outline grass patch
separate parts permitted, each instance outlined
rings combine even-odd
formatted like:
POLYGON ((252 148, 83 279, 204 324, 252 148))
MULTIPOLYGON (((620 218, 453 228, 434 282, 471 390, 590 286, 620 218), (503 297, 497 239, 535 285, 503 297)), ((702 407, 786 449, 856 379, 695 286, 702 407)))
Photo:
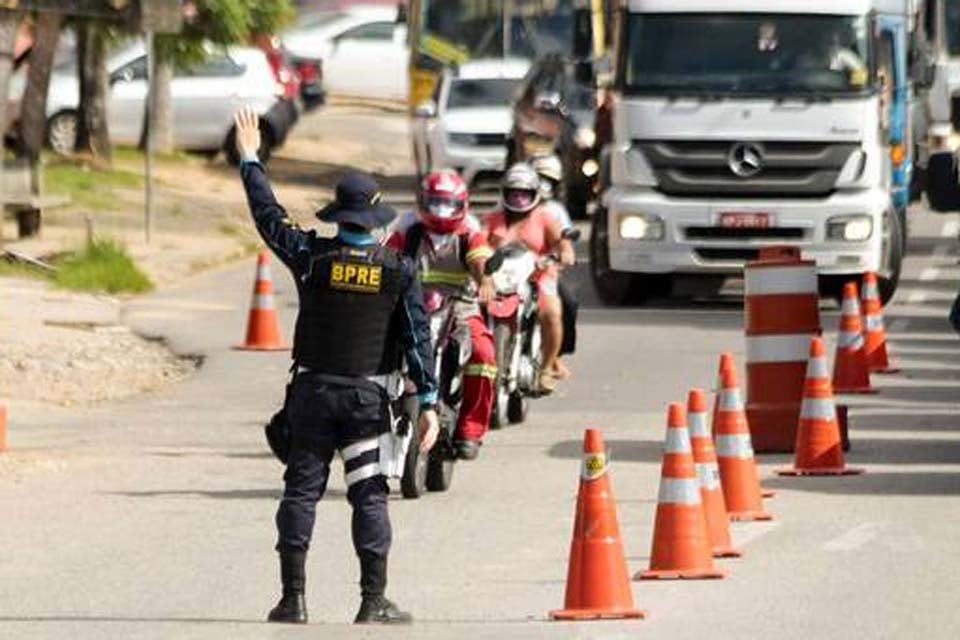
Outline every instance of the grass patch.
POLYGON ((51 193, 69 196, 76 204, 96 210, 116 208, 117 200, 114 191, 118 189, 143 189, 143 178, 139 174, 129 171, 114 169, 107 170, 97 169, 81 163, 61 162, 44 166, 44 184, 51 193))
POLYGON ((98 239, 82 251, 68 255, 58 263, 58 270, 53 277, 53 282, 64 288, 81 291, 115 293, 139 293, 151 290, 153 285, 149 279, 137 266, 121 244, 111 240, 98 239))
POLYGON ((50 272, 35 266, 21 262, 13 261, 5 259, 0 259, 0 276, 39 279, 50 279, 50 272))

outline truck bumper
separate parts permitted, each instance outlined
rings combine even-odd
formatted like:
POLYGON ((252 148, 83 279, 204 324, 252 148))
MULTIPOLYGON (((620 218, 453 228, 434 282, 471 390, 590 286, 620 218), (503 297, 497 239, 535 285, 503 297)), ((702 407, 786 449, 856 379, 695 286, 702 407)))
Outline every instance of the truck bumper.
POLYGON ((604 194, 603 203, 607 210, 610 266, 615 271, 658 274, 708 274, 727 275, 740 274, 746 262, 757 257, 761 248, 776 245, 800 246, 804 258, 815 260, 821 275, 838 275, 877 271, 880 265, 883 214, 890 209, 890 194, 880 189, 835 194, 823 199, 774 200, 756 199, 669 198, 653 190, 614 188, 604 194), (847 241, 827 239, 827 219, 845 215, 869 215, 873 222, 871 236, 865 241, 847 241), (625 239, 620 236, 619 221, 624 216, 637 213, 662 218, 664 228, 662 240, 625 239), (765 229, 725 229, 718 224, 722 213, 767 213, 771 224, 765 229))

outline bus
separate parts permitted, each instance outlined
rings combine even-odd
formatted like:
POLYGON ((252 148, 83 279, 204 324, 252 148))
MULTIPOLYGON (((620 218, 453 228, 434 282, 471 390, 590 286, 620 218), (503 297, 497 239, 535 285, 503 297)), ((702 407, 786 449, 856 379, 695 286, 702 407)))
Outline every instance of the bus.
POLYGON ((534 59, 549 53, 560 53, 575 59, 600 58, 608 48, 607 36, 613 11, 614 0, 409 0, 407 20, 411 56, 409 64, 409 104, 411 109, 430 97, 443 67, 457 65, 471 59, 516 57, 534 59))

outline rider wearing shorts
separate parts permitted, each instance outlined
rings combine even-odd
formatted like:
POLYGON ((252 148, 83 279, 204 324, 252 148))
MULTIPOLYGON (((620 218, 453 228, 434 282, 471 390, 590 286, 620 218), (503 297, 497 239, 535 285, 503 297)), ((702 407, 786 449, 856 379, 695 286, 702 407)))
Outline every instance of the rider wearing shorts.
POLYGON ((488 426, 494 395, 494 381, 496 377, 496 361, 493 337, 481 314, 479 303, 488 301, 493 293, 490 278, 482 274, 485 262, 492 252, 479 223, 468 211, 468 190, 462 178, 454 170, 432 172, 423 178, 418 196, 419 210, 400 216, 391 228, 387 245, 412 258, 419 268, 426 296, 432 290, 446 296, 456 298, 455 309, 458 325, 469 337, 470 358, 464 372, 463 393, 454 440, 458 456, 463 459, 475 459, 488 426))
MULTIPOLYGON (((502 203, 499 209, 486 218, 488 244, 495 248, 511 243, 519 242, 541 257, 557 253, 562 265, 572 265, 575 260, 572 244, 563 237, 563 227, 541 204, 539 176, 528 164, 519 163, 512 166, 505 174, 501 184, 502 203)), ((555 389, 557 378, 557 361, 562 341, 562 309, 558 293, 559 266, 554 262, 547 262, 537 273, 534 280, 538 291, 538 308, 542 334, 541 370, 538 385, 540 393, 550 393, 555 389)))

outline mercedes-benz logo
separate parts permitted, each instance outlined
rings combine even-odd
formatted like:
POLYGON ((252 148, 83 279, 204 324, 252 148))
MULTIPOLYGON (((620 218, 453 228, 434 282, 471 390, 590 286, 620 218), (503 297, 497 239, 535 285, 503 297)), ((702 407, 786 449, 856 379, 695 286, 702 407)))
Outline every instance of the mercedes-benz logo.
POLYGON ((763 152, 758 144, 747 142, 741 142, 733 145, 727 155, 727 162, 730 169, 734 174, 740 177, 747 178, 757 175, 763 169, 763 152))

